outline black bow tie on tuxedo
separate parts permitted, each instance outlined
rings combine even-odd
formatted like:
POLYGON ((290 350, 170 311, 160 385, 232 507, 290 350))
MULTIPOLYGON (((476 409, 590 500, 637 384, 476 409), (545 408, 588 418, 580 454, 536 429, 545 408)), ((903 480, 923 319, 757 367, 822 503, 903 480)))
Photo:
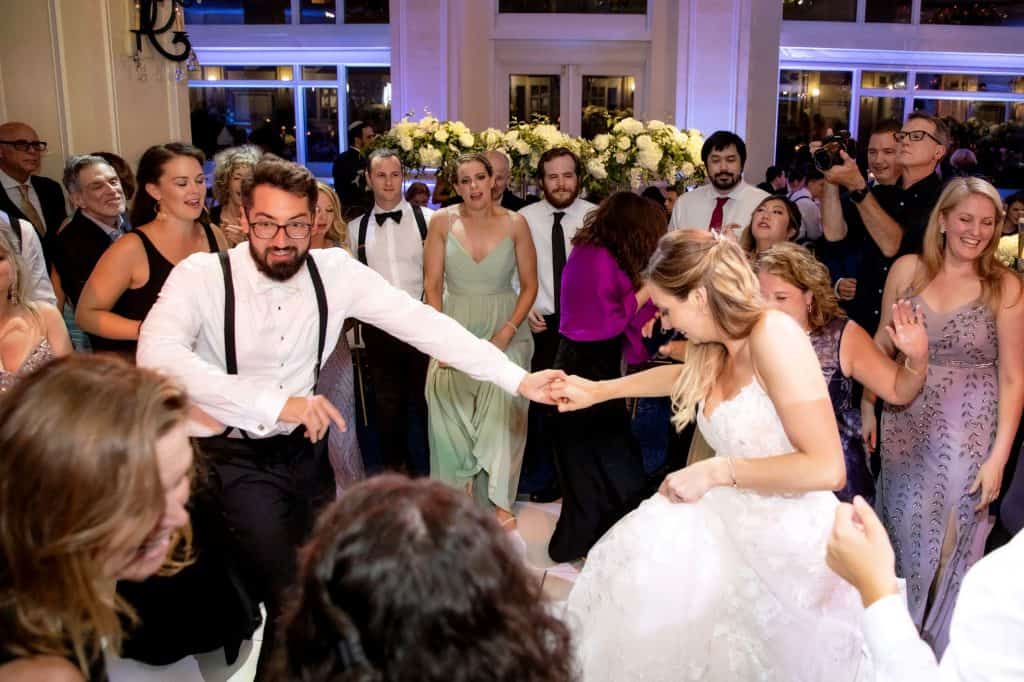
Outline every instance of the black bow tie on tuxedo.
POLYGON ((386 220, 390 218, 396 223, 400 223, 402 212, 403 211, 399 210, 398 211, 379 213, 375 215, 378 226, 382 226, 386 220))

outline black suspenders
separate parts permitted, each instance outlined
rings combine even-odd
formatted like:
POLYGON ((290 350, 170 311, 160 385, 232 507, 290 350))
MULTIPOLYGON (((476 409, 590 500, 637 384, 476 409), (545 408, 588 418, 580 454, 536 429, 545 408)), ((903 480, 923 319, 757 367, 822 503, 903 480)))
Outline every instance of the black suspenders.
MULTIPOLYGON (((365 244, 368 228, 369 221, 371 217, 372 211, 368 211, 361 217, 359 228, 357 246, 357 258, 363 265, 368 265, 365 244)), ((424 214, 419 206, 412 206, 413 214, 415 218, 420 235, 421 241, 425 241, 427 234, 427 226, 424 214)))
MULTIPOLYGON (((231 267, 228 251, 222 251, 218 254, 224 280, 225 288, 224 336, 226 372, 230 375, 238 374, 235 326, 235 294, 231 267)), ((314 392, 319 379, 326 339, 328 311, 324 286, 318 269, 312 257, 307 254, 306 263, 314 288, 317 304, 319 321, 317 358, 314 370, 314 392)), ((239 428, 243 438, 248 438, 247 434, 239 428)), ((233 427, 228 427, 222 435, 226 435, 233 427)))

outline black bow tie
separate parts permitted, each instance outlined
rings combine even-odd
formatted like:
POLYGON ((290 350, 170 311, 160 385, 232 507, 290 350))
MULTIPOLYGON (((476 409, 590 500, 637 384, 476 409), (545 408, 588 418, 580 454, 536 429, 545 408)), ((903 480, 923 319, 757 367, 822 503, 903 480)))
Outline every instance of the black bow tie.
POLYGON ((384 222, 389 218, 396 223, 400 223, 402 214, 402 210, 374 214, 378 225, 379 226, 383 226, 384 222))

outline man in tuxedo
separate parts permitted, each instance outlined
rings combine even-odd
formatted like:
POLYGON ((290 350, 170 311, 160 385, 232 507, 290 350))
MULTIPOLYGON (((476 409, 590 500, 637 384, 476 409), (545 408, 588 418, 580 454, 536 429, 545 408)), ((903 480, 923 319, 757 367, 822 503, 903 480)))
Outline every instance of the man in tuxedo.
POLYGON ((708 183, 681 196, 674 204, 669 229, 696 229, 730 234, 738 238, 741 229, 749 224, 754 209, 769 194, 743 180, 743 172, 747 155, 746 146, 742 138, 730 131, 717 131, 707 138, 701 150, 701 158, 707 170, 708 183))
POLYGON ((44 251, 48 258, 50 242, 67 216, 64 196, 59 184, 51 179, 36 175, 40 168, 42 153, 47 149, 47 143, 39 140, 37 132, 26 124, 18 122, 8 122, 0 125, 0 209, 6 212, 12 220, 23 219, 32 224, 43 243, 44 251))
POLYGON ((124 215, 126 202, 124 192, 115 169, 101 157, 90 155, 79 155, 70 157, 65 167, 63 183, 76 210, 68 224, 54 236, 51 242, 51 251, 54 279, 72 306, 76 306, 82 290, 98 261, 110 245, 128 231, 127 222, 124 215))
MULTIPOLYGON (((423 243, 432 213, 429 209, 411 205, 402 195, 404 175, 400 159, 393 150, 378 149, 369 154, 366 178, 372 193, 372 207, 348 225, 351 252, 364 264, 378 273, 391 285, 402 290, 416 301, 423 297, 423 243)), ((373 391, 375 414, 381 457, 386 468, 415 475, 427 475, 429 471, 426 420, 425 384, 429 358, 418 349, 374 326, 364 323, 361 327, 373 391)))
POLYGON ((332 170, 335 190, 342 204, 343 217, 347 220, 351 220, 364 213, 372 207, 372 199, 364 181, 364 173, 367 168, 365 152, 371 142, 377 135, 372 125, 363 121, 355 121, 348 127, 347 136, 348 148, 336 158, 332 170))

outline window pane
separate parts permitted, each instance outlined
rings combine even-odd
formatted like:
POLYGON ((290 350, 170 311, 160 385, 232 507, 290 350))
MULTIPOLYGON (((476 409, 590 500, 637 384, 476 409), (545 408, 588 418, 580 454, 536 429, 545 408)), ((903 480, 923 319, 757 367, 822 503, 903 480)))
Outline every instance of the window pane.
POLYGON ((635 88, 635 79, 630 76, 583 76, 582 138, 592 139, 597 134, 609 132, 609 118, 613 121, 633 115, 633 99, 635 88))
POLYGON ((815 2, 810 0, 783 1, 783 20, 790 20, 852 21, 856 21, 857 0, 828 0, 815 2))
POLYGON ((906 88, 907 84, 907 72, 862 71, 862 77, 861 88, 867 88, 897 90, 902 90, 906 88))
POLYGON ((190 89, 191 123, 193 144, 201 148, 209 157, 219 149, 250 142, 289 160, 295 159, 295 120, 293 88, 245 88, 197 87, 190 89))
POLYGON ((510 75, 510 125, 516 121, 528 122, 537 117, 546 117, 552 124, 559 125, 560 119, 560 77, 552 75, 510 75))
POLYGON ((958 74, 920 73, 916 76, 916 88, 922 90, 936 90, 970 92, 998 92, 1024 94, 1024 76, 1012 75, 980 75, 958 74))
POLYGON ((337 67, 333 66, 302 66, 302 80, 337 80, 337 67))
POLYGON ((335 0, 301 0, 300 7, 300 23, 305 24, 336 24, 336 4, 335 0))
POLYGON ((339 150, 338 123, 338 89, 334 87, 304 88, 306 124, 306 165, 318 176, 329 176, 331 172, 331 165, 339 150))
POLYGON ((921 24, 989 25, 1006 26, 1024 26, 1024 4, 1017 0, 986 0, 982 2, 965 2, 961 0, 922 0, 921 24))
POLYGON ((224 80, 277 80, 290 81, 293 77, 293 68, 289 66, 201 66, 201 79, 209 81, 224 80))
POLYGON ((786 166, 793 160, 797 148, 815 140, 822 140, 830 129, 835 132, 848 129, 850 117, 852 78, 852 72, 782 70, 780 74, 778 124, 776 152, 776 164, 786 166))
POLYGON ((647 0, 499 0, 499 12, 504 13, 582 13, 605 14, 646 14, 647 0))
POLYGON ((910 23, 911 17, 911 0, 866 0, 865 20, 869 22, 910 23))
POLYGON ((921 110, 937 116, 944 117, 951 130, 952 140, 951 150, 966 148, 974 151, 979 164, 978 173, 992 180, 996 186, 1008 188, 1024 187, 1024 102, 987 102, 963 100, 914 99, 914 110, 921 110))
POLYGON ((184 9, 186 25, 207 24, 285 24, 291 22, 290 0, 203 0, 203 3, 194 3, 184 9))
POLYGON ((389 0, 344 0, 344 23, 355 23, 359 24, 372 23, 389 23, 389 0))
POLYGON ((902 123, 904 116, 904 98, 861 96, 860 103, 858 130, 856 136, 861 154, 866 155, 868 142, 873 128, 880 123, 888 119, 892 119, 902 123))
POLYGON ((357 120, 372 125, 378 134, 391 128, 391 98, 390 69, 373 67, 348 68, 347 97, 347 117, 349 126, 357 120))

